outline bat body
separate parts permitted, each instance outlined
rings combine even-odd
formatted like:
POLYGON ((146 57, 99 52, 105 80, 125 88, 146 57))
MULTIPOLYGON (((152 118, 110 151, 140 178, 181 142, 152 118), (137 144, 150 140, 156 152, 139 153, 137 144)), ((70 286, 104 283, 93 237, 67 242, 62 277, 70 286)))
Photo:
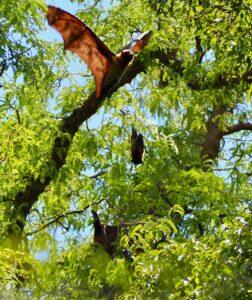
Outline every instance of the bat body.
POLYGON ((94 222, 94 236, 93 241, 98 244, 101 245, 104 250, 112 257, 114 257, 116 247, 114 244, 118 236, 119 230, 117 226, 111 226, 106 224, 102 224, 100 221, 98 214, 93 210, 92 211, 94 222))
POLYGON ((48 6, 47 16, 48 24, 58 31, 62 35, 64 42, 64 49, 69 50, 79 55, 82 60, 89 66, 96 82, 96 97, 98 98, 101 94, 103 90, 108 88, 115 82, 121 78, 124 74, 125 70, 134 57, 134 52, 140 52, 147 44, 151 36, 152 32, 148 31, 132 42, 125 47, 116 55, 98 38, 92 30, 76 17, 54 6, 48 6))
POLYGON ((131 161, 136 165, 143 163, 144 156, 145 152, 145 148, 142 134, 138 134, 136 130, 132 127, 131 144, 131 156, 132 160, 131 161))

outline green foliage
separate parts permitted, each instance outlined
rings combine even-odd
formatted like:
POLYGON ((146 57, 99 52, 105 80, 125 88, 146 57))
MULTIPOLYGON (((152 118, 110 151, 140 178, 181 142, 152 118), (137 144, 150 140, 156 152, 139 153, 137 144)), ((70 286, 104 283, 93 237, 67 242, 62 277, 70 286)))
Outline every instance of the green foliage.
MULTIPOLYGON (((63 51, 62 43, 46 41, 45 3, 37 0, 12 1, 2 0, 0 4, 0 239, 0 298, 15 299, 250 299, 252 292, 252 258, 251 177, 251 129, 225 134, 232 126, 251 122, 251 61, 252 57, 251 26, 251 1, 223 1, 131 0, 111 1, 111 5, 107 10, 103 1, 69 1, 81 5, 78 16, 116 53, 141 31, 154 30, 153 37, 143 53, 136 55, 146 68, 130 84, 120 88, 105 102, 98 112, 82 124, 73 138, 62 131, 61 123, 87 99, 94 86, 93 80, 75 55, 63 51), (92 243, 93 225, 90 208, 97 210, 102 222, 121 226, 115 258, 111 259, 102 248, 92 243), (211 114, 218 105, 229 107, 225 113, 214 118, 215 125, 222 133, 218 156, 208 169, 202 160, 202 149, 208 133, 211 114), (143 134, 147 151, 143 165, 133 166, 130 162, 130 144, 131 124, 143 134), (26 219, 15 210, 20 196, 30 184, 37 180, 46 186, 34 201, 26 219), (70 149, 59 148, 67 153, 65 164, 57 171, 52 158, 52 150, 57 136, 70 143, 70 149), (20 234, 22 239, 19 249, 11 249, 9 238, 11 227, 15 233, 22 222, 26 224, 20 234), (130 254, 127 259, 123 253, 126 248, 130 254)), ((29 198, 22 204, 28 208, 29 198)))

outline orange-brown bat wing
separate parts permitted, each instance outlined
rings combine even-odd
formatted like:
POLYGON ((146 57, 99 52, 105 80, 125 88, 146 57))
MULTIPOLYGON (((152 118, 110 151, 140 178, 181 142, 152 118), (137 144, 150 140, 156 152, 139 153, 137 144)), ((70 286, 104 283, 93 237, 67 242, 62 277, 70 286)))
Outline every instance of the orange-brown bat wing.
POLYGON ((58 31, 62 35, 64 42, 64 49, 72 51, 79 55, 82 60, 89 66, 93 75, 95 79, 96 85, 96 96, 99 97, 101 93, 102 87, 102 82, 105 76, 108 71, 112 61, 113 61, 114 53, 110 51, 108 47, 96 36, 93 31, 76 17, 56 7, 52 6, 48 6, 48 10, 47 15, 48 24, 58 31))
POLYGON ((141 52, 145 47, 148 43, 152 35, 152 31, 149 31, 145 32, 139 36, 126 46, 121 50, 126 50, 128 49, 132 51, 133 52, 141 52))

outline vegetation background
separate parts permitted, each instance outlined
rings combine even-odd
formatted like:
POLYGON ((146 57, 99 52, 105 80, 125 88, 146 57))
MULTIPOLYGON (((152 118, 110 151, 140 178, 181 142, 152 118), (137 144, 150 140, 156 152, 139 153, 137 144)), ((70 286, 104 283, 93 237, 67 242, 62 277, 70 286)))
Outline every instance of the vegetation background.
POLYGON ((141 32, 153 30, 154 34, 148 46, 135 60, 121 84, 105 95, 101 107, 92 105, 89 95, 94 91, 94 81, 86 67, 75 54, 63 52, 61 37, 54 32, 57 42, 43 33, 48 27, 45 17, 46 3, 40 0, 1 0, 0 9, 0 227, 1 240, 0 261, 0 299, 252 299, 252 223, 251 212, 252 150, 251 141, 252 41, 251 37, 252 19, 252 0, 178 0, 162 0, 82 1, 70 1, 76 11, 70 11, 82 20, 116 53, 141 32), (101 249, 92 243, 92 224, 91 209, 97 210, 103 223, 126 224, 127 229, 118 237, 116 257, 112 259, 101 249), (144 135, 147 152, 144 163, 134 168, 130 161, 130 140, 131 124, 144 135), (127 259, 122 254, 123 249, 129 250, 133 258, 127 259))

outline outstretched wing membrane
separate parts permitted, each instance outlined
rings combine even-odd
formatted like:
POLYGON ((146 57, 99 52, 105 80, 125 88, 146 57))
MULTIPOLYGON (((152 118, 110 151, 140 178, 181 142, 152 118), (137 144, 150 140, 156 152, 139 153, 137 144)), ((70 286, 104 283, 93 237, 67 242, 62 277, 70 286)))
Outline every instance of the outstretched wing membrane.
POLYGON ((93 75, 95 79, 96 85, 96 96, 99 97, 101 93, 102 89, 102 82, 109 69, 115 55, 110 50, 95 34, 92 30, 76 17, 68 13, 63 10, 53 6, 48 6, 47 16, 48 24, 58 31, 62 35, 64 42, 64 49, 69 50, 79 55, 82 60, 89 66, 93 75))

